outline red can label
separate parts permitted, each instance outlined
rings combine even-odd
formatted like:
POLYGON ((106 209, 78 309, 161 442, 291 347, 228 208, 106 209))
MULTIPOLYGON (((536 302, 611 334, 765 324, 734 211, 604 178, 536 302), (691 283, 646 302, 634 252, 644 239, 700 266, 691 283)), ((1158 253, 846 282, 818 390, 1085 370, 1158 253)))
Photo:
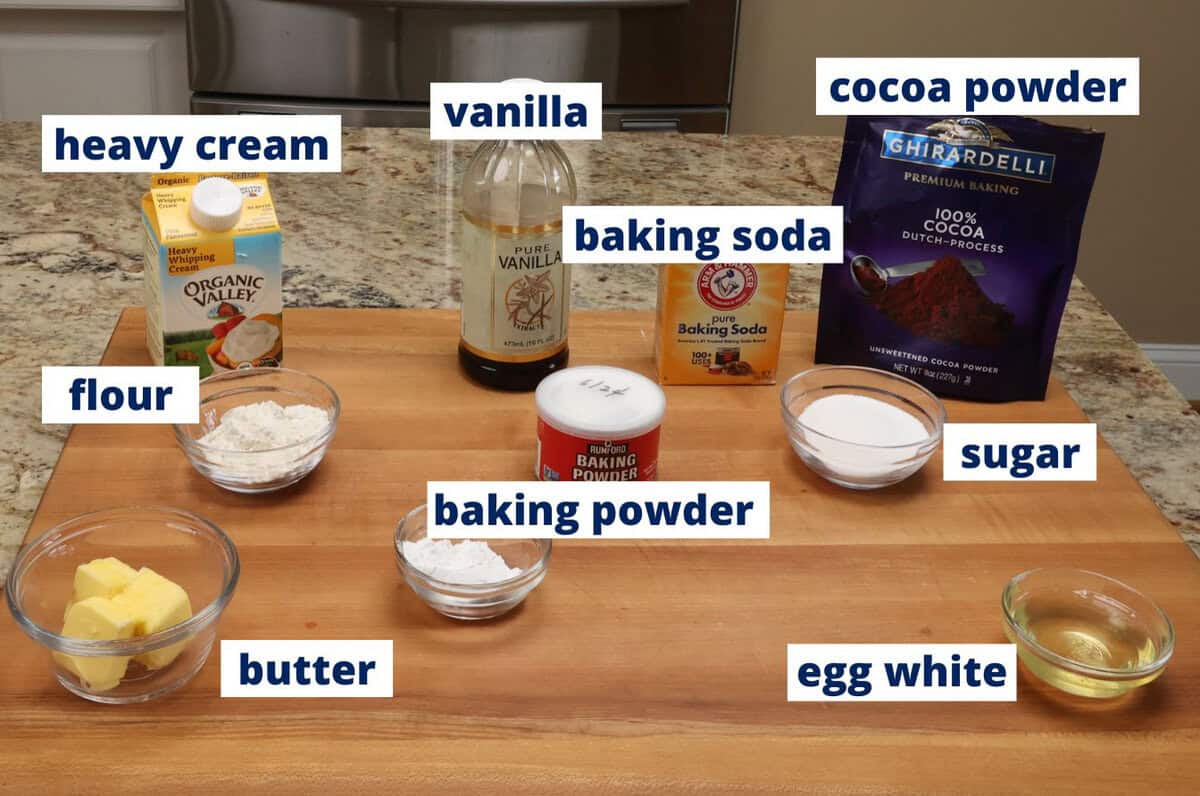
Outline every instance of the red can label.
POLYGON ((582 438, 560 431, 539 418, 538 425, 538 447, 537 478, 544 481, 623 481, 656 480, 660 429, 656 428, 633 438, 613 440, 599 440, 582 438))

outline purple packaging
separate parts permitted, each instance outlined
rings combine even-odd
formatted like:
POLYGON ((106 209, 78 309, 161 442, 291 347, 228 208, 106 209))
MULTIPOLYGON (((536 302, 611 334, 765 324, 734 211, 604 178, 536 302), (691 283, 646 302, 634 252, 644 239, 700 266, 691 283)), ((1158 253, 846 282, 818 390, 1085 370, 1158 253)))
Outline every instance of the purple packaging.
POLYGON ((849 117, 832 204, 844 207, 844 262, 823 268, 815 362, 864 365, 899 373, 942 395, 982 401, 1044 400, 1056 338, 1076 261, 1080 233, 1104 138, 1100 132, 1051 125, 1027 118, 849 117))

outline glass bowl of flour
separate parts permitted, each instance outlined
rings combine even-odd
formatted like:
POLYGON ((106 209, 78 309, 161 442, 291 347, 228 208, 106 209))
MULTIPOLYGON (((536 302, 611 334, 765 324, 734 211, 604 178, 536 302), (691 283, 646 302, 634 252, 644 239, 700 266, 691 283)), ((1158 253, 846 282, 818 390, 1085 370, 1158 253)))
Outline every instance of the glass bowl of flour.
POLYGON ((285 368, 261 367, 236 370, 211 376, 200 382, 200 423, 174 425, 176 438, 192 466, 214 484, 234 492, 257 493, 274 491, 294 484, 312 472, 322 460, 335 433, 341 405, 336 392, 323 380, 302 372, 285 368))
POLYGON ((545 576, 552 547, 551 541, 546 539, 432 539, 427 536, 426 506, 421 504, 399 522, 395 535, 395 552, 397 565, 406 582, 421 599, 439 613, 455 619, 478 620, 495 618, 515 608, 539 585, 545 576))
POLYGON ((947 411, 940 400, 919 384, 889 372, 857 366, 825 366, 803 371, 787 381, 781 392, 781 412, 791 446, 805 464, 828 481, 852 489, 864 490, 886 487, 906 479, 922 467, 940 444, 947 411))

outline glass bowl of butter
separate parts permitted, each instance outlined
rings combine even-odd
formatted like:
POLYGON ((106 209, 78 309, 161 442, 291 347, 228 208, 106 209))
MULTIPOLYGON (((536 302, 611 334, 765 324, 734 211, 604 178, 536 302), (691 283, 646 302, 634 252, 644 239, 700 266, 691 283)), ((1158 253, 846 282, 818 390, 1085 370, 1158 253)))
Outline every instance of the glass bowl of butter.
POLYGON ((395 535, 395 551, 397 566, 408 585, 430 607, 447 617, 464 620, 480 620, 496 618, 514 609, 541 583, 547 571, 552 544, 549 539, 435 539, 428 537, 426 505, 421 505, 411 511, 399 522, 395 535))
POLYGON ((188 683, 206 662, 216 637, 218 622, 236 587, 240 569, 237 551, 229 537, 214 524, 190 512, 164 507, 128 507, 81 515, 47 530, 20 549, 6 582, 5 596, 10 610, 23 631, 46 649, 51 672, 65 689, 87 700, 110 704, 142 703, 168 694, 188 683))

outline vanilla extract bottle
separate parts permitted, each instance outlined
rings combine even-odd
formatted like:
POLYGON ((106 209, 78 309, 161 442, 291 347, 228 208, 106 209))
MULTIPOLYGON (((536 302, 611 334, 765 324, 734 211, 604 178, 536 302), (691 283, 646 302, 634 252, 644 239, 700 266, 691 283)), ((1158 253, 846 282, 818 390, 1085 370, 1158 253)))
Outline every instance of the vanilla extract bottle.
POLYGON ((531 391, 547 375, 566 366, 568 358, 567 328, 570 303, 570 269, 562 260, 562 206, 576 202, 576 179, 566 154, 553 141, 484 141, 472 156, 463 178, 461 234, 462 280, 462 316, 459 360, 466 373, 475 381, 497 389, 531 391))

